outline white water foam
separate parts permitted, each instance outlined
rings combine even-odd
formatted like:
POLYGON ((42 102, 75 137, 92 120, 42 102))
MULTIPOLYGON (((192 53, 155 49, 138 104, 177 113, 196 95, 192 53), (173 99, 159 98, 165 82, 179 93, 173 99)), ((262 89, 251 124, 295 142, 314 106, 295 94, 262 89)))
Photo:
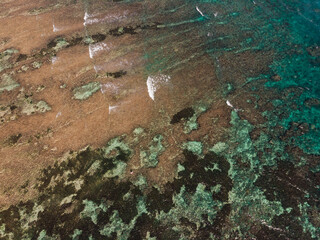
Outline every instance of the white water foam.
POLYGON ((149 76, 146 83, 148 83, 147 84, 148 93, 150 97, 154 102, 155 98, 155 93, 160 86, 166 83, 168 83, 171 78, 170 76, 162 74, 158 74, 160 75, 150 76, 149 76))
POLYGON ((106 43, 100 42, 102 43, 90 44, 89 47, 89 54, 90 58, 93 58, 97 53, 101 51, 105 51, 110 49, 106 43))

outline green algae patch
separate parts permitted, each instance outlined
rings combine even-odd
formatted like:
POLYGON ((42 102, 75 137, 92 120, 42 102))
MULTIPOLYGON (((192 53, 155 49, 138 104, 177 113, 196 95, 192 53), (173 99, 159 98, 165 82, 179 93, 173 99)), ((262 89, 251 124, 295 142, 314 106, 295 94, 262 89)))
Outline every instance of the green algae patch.
POLYGON ((115 168, 112 169, 107 171, 104 175, 104 177, 109 178, 117 177, 121 177, 125 172, 127 165, 127 164, 121 161, 117 162, 116 161, 115 168))
MULTIPOLYGON (((131 154, 133 152, 131 148, 124 142, 123 137, 117 137, 112 139, 107 143, 106 147, 102 148, 104 158, 113 159, 112 163, 114 167, 106 172, 103 176, 107 178, 112 178, 117 177, 122 178, 125 172, 127 165, 126 163, 127 159, 131 154)), ((99 165, 100 167, 100 162, 99 165)))
POLYGON ((80 211, 80 215, 82 218, 86 218, 86 217, 90 218, 93 223, 96 224, 98 223, 98 216, 100 212, 101 211, 106 212, 108 208, 104 203, 102 203, 99 205, 98 205, 95 203, 86 199, 82 201, 84 202, 82 203, 86 206, 85 207, 81 213, 80 211))
MULTIPOLYGON (((301 215, 299 218, 302 224, 303 230, 305 233, 308 232, 310 233, 312 238, 317 239, 319 239, 320 237, 320 229, 318 224, 318 226, 314 224, 310 221, 311 215, 310 217, 312 211, 311 206, 306 202, 305 201, 302 205, 300 202, 299 207, 299 209, 302 214, 301 215)), ((316 218, 319 220, 320 215, 318 209, 314 209, 314 218, 316 218)))
POLYGON ((101 162, 100 160, 96 160, 90 167, 87 171, 87 173, 91 176, 93 175, 101 169, 101 162))
POLYGON ((26 99, 25 102, 22 107, 22 111, 20 111, 24 114, 29 115, 33 114, 37 112, 42 113, 44 113, 51 110, 51 107, 44 101, 42 101, 42 100, 36 103, 33 103, 32 99, 26 99))
POLYGON ((134 135, 141 135, 144 131, 144 129, 140 127, 138 127, 133 130, 134 135))
POLYGON ((74 98, 78 100, 85 100, 89 98, 94 93, 101 89, 99 88, 101 87, 99 82, 92 82, 85 85, 78 87, 73 90, 74 98))
MULTIPOLYGON (((199 183, 194 194, 187 193, 185 186, 182 186, 179 193, 173 196, 173 206, 168 213, 161 211, 155 218, 165 224, 177 222, 182 218, 186 218, 195 224, 199 228, 207 225, 203 222, 208 222, 212 224, 216 216, 218 211, 222 208, 224 204, 222 202, 214 200, 210 191, 205 191, 206 188, 203 184, 199 183)), ((177 230, 180 228, 176 226, 177 230)))
POLYGON ((15 54, 19 52, 18 50, 11 48, 12 49, 8 49, 2 52, 0 52, 0 74, 3 70, 8 69, 13 67, 13 65, 10 61, 11 57, 15 54))
POLYGON ((142 214, 147 213, 147 212, 144 200, 141 196, 138 200, 136 207, 137 213, 137 215, 127 224, 120 218, 119 213, 116 209, 110 218, 109 223, 104 226, 100 232, 100 234, 104 236, 111 237, 112 233, 116 233, 117 239, 128 239, 130 235, 130 233, 135 226, 137 220, 142 214))
POLYGON ((84 36, 83 42, 87 45, 95 43, 94 39, 90 36, 86 36, 85 38, 84 36))
POLYGON ((42 63, 37 61, 36 61, 32 63, 32 67, 35 69, 39 69, 42 65, 42 63))
POLYGON ((27 208, 24 208, 20 209, 19 213, 21 222, 22 223, 21 227, 23 230, 27 230, 29 227, 31 225, 38 220, 38 215, 42 212, 44 211, 44 207, 35 203, 31 211, 28 211, 27 208))
POLYGON ((37 239, 38 240, 53 240, 57 239, 57 236, 55 236, 51 237, 47 235, 47 231, 46 230, 42 230, 39 235, 37 239))
POLYGON ((188 142, 187 142, 183 144, 183 148, 199 156, 203 153, 203 146, 201 142, 195 141, 190 141, 188 142))
POLYGON ((106 145, 107 146, 102 148, 102 149, 104 153, 104 157, 108 158, 113 157, 116 155, 121 155, 122 153, 126 155, 130 155, 132 152, 132 150, 127 143, 123 140, 124 136, 120 136, 122 137, 116 137, 110 140, 106 145))
POLYGON ((78 229, 75 229, 72 235, 71 236, 72 240, 78 240, 83 231, 78 229))
POLYGON ((185 122, 184 127, 184 133, 188 133, 187 134, 194 130, 197 130, 199 127, 199 125, 197 121, 200 115, 208 110, 206 105, 197 105, 193 107, 194 111, 194 113, 192 117, 191 117, 185 122))
POLYGON ((68 196, 64 198, 63 198, 60 204, 61 207, 62 205, 71 203, 73 199, 76 195, 77 194, 72 194, 68 196))
POLYGON ((140 158, 141 166, 146 167, 156 167, 158 163, 158 159, 159 155, 163 152, 165 148, 164 147, 162 144, 163 136, 161 135, 156 135, 153 139, 150 145, 148 150, 144 150, 140 151, 140 158))
POLYGON ((217 154, 219 154, 223 152, 229 147, 228 144, 227 144, 224 142, 219 142, 217 143, 210 149, 209 150, 217 154))
POLYGON ((4 224, 3 237, 9 237, 14 228, 13 236, 18 237, 22 232, 27 240, 29 236, 41 239, 90 239, 90 236, 95 239, 99 238, 99 232, 106 223, 100 219, 107 219, 109 223, 113 221, 112 216, 116 211, 119 218, 117 222, 113 222, 111 228, 113 232, 118 232, 119 236, 124 236, 131 231, 126 232, 125 229, 132 229, 136 220, 145 209, 142 198, 138 198, 139 192, 138 188, 133 185, 129 182, 121 183, 115 183, 114 178, 117 174, 113 174, 119 171, 119 166, 127 165, 123 162, 127 160, 132 151, 121 136, 110 140, 104 148, 94 150, 87 148, 77 153, 73 153, 67 156, 67 159, 45 170, 45 175, 40 179, 41 185, 36 186, 40 191, 40 198, 35 200, 33 207, 26 204, 22 203, 17 207, 4 212, 0 212, 0 227, 3 222, 10 223, 13 228, 7 229, 4 224), (71 213, 64 212, 71 206, 76 210, 71 213), (120 222, 124 229, 112 228, 120 222), (81 187, 74 186, 74 182, 81 182, 81 187), (63 221, 62 225, 51 224, 57 221, 63 221), (100 177, 109 173, 112 176, 104 178, 100 177), (16 223, 19 225, 12 225, 11 221, 16 223), (92 233, 87 229, 95 229, 92 233), (134 194, 130 194, 130 188, 134 194), (21 223, 16 222, 19 218, 21 223), (60 231, 62 227, 64 230, 60 231))
POLYGON ((259 221, 271 226, 274 217, 283 214, 285 210, 284 210, 280 201, 271 201, 267 199, 263 192, 254 184, 256 180, 260 175, 263 170, 263 166, 275 166, 278 156, 286 157, 283 145, 277 146, 275 141, 275 147, 272 149, 272 143, 270 143, 270 139, 267 135, 262 133, 256 141, 251 140, 250 135, 251 131, 255 128, 246 120, 242 120, 235 111, 231 111, 231 116, 230 143, 232 147, 231 151, 221 153, 229 160, 230 168, 228 173, 233 182, 233 187, 229 194, 229 200, 232 204, 232 209, 229 218, 233 225, 238 226, 238 229, 240 236, 249 232, 250 222, 243 223, 240 217, 244 214, 251 216, 254 221, 259 221), (264 151, 264 147, 270 147, 273 151, 269 152, 264 151), (264 154, 261 156, 257 155, 260 150, 264 154))
POLYGON ((56 51, 58 51, 62 49, 67 47, 69 44, 64 38, 60 38, 56 40, 56 45, 52 48, 56 51))
POLYGON ((138 143, 141 139, 143 137, 146 135, 145 131, 142 127, 138 127, 134 129, 132 133, 133 133, 133 137, 134 137, 132 141, 134 143, 138 143))
POLYGON ((10 91, 20 86, 20 84, 15 81, 12 76, 12 75, 7 74, 3 74, 1 77, 0 88, 0 93, 4 91, 10 91))
POLYGON ((139 187, 139 189, 143 191, 148 184, 146 178, 144 176, 140 175, 139 175, 137 179, 133 184, 138 187, 139 187))
POLYGON ((177 167, 177 171, 178 173, 184 171, 185 169, 185 167, 179 163, 178 163, 177 167))

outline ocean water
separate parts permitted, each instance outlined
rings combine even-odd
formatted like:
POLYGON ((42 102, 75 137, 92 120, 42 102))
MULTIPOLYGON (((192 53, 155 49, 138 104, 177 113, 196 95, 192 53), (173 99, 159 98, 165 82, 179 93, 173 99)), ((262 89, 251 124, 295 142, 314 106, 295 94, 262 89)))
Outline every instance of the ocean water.
POLYGON ((224 0, 130 1, 85 1, 80 2, 84 16, 84 38, 89 39, 96 33, 112 30, 111 35, 128 37, 119 44, 114 40, 89 43, 89 54, 97 74, 107 74, 110 70, 109 61, 120 58, 118 65, 143 75, 145 79, 130 83, 125 81, 120 83, 129 89, 144 85, 154 105, 153 111, 163 114, 150 122, 149 128, 137 128, 125 136, 118 136, 110 140, 101 148, 90 148, 70 154, 68 160, 43 170, 36 187, 39 196, 11 207, 0 212, 0 238, 9 239, 229 239, 320 239, 320 215, 319 211, 320 187, 320 1, 245 0, 233 1, 224 0), (139 167, 135 168, 133 163, 137 157, 139 167), (124 12, 112 12, 120 6, 124 12))

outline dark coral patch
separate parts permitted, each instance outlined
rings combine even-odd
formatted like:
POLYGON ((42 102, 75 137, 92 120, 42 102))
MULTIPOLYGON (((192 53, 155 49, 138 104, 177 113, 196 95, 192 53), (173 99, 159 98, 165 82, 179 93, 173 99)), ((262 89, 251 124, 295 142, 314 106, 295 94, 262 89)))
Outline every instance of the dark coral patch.
POLYGON ((5 142, 7 145, 11 146, 17 143, 22 136, 22 134, 18 133, 20 134, 13 135, 8 138, 5 142))
POLYGON ((132 35, 138 33, 135 30, 141 26, 135 27, 129 26, 127 27, 121 27, 113 29, 109 31, 109 34, 113 36, 120 36, 125 34, 129 34, 132 35))
POLYGON ((312 239, 309 233, 304 231, 300 223, 299 219, 301 216, 301 211, 299 206, 302 202, 306 202, 311 206, 319 206, 319 191, 313 183, 317 182, 317 175, 311 172, 303 174, 304 169, 295 168, 291 162, 279 161, 277 168, 265 167, 263 173, 254 184, 264 190, 264 193, 267 199, 271 201, 280 201, 283 207, 290 209, 290 212, 286 212, 278 216, 275 216, 273 220, 273 225, 277 227, 278 230, 262 227, 257 236, 271 237, 269 238, 275 237, 278 239, 312 239), (283 229, 280 232, 279 229, 283 229))
POLYGON ((294 213, 299 212, 298 205, 303 199, 312 205, 319 201, 317 200, 320 196, 318 191, 315 186, 310 183, 314 183, 316 179, 314 174, 310 174, 304 177, 302 173, 298 171, 291 162, 279 161, 278 164, 278 168, 275 169, 271 167, 265 167, 263 173, 254 184, 264 190, 264 193, 267 199, 271 201, 281 201, 283 208, 292 207, 294 213), (309 198, 305 198, 306 193, 309 193, 310 197, 309 198))
POLYGON ((106 76, 112 78, 119 78, 127 74, 127 72, 122 70, 121 70, 117 72, 110 72, 106 73, 106 76))
POLYGON ((194 109, 191 108, 191 107, 187 107, 189 108, 186 108, 180 111, 173 116, 171 120, 170 124, 174 124, 179 123, 182 119, 186 119, 186 120, 192 117, 195 113, 194 109))

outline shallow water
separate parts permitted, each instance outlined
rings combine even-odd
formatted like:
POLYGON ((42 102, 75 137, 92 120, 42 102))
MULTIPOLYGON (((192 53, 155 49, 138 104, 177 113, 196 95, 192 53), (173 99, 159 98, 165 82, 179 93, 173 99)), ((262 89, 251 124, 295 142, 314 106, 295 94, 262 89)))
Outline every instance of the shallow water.
POLYGON ((185 1, 62 1, 44 0, 36 3, 10 0, 0 4, 0 157, 0 239, 320 239, 319 207, 320 161, 320 1, 221 1, 217 0, 185 1))

